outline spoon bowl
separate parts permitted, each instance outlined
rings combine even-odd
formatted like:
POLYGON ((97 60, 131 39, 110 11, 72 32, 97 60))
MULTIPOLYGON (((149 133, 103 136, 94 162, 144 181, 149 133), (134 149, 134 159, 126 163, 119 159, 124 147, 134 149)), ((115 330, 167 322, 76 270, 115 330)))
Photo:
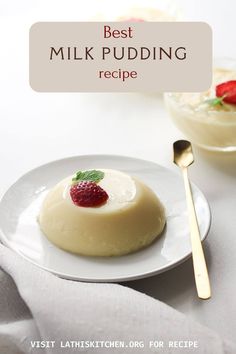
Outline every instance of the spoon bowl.
POLYGON ((190 166, 194 161, 194 158, 191 144, 189 141, 185 140, 178 140, 173 144, 174 150, 174 163, 181 168, 190 166))

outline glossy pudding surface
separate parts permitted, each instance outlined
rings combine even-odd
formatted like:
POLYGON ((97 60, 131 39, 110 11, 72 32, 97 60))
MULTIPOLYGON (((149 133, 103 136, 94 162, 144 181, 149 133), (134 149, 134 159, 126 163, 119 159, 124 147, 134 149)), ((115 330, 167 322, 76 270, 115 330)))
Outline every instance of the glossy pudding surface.
POLYGON ((70 192, 72 176, 67 177, 50 190, 43 203, 39 217, 39 222, 41 229, 48 239, 57 246, 67 251, 83 255, 94 256, 118 256, 133 252, 147 246, 155 240, 162 232, 165 224, 165 217, 164 208, 157 196, 150 188, 136 178, 130 176, 120 171, 105 169, 100 169, 104 174, 104 178, 96 184, 109 194, 107 201, 101 205, 96 207, 82 207, 74 204, 71 197, 70 192))

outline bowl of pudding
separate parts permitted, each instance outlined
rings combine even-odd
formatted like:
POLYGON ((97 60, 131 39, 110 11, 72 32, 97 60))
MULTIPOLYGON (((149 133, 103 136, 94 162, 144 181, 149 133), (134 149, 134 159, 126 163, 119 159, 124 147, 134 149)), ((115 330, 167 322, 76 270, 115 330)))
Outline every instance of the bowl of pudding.
POLYGON ((119 256, 137 251, 148 246, 161 235, 165 225, 165 213, 163 205, 157 196, 148 186, 138 179, 120 171, 109 169, 99 169, 95 170, 79 171, 73 176, 68 176, 52 188, 45 198, 41 208, 38 220, 42 232, 53 244, 62 249, 69 252, 87 256, 119 256))
POLYGON ((196 145, 207 150, 229 152, 236 151, 236 60, 230 59, 215 60, 213 71, 213 79, 211 87, 207 91, 198 93, 166 93, 164 96, 166 106, 175 125, 196 145))

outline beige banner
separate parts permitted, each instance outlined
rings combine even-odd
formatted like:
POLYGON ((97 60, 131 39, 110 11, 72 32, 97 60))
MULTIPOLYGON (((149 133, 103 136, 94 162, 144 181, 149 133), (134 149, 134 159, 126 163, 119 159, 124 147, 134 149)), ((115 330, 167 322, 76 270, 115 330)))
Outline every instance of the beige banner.
POLYGON ((30 84, 33 89, 40 92, 96 92, 173 91, 203 91, 208 89, 211 84, 212 76, 212 33, 210 27, 204 22, 110 22, 106 23, 98 22, 37 22, 30 28, 30 68, 29 72, 30 84))

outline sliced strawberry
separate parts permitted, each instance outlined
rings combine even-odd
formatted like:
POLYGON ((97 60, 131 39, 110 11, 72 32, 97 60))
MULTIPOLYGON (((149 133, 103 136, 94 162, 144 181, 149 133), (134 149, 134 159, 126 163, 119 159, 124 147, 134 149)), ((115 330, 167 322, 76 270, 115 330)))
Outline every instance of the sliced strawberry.
POLYGON ((72 185, 70 189, 70 194, 71 198, 75 205, 85 207, 96 207, 101 205, 105 203, 109 197, 105 190, 103 189, 98 185, 94 182, 88 181, 83 181, 72 185))
POLYGON ((225 82, 216 86, 216 96, 222 98, 222 100, 226 103, 232 104, 236 104, 236 80, 232 80, 225 82))

